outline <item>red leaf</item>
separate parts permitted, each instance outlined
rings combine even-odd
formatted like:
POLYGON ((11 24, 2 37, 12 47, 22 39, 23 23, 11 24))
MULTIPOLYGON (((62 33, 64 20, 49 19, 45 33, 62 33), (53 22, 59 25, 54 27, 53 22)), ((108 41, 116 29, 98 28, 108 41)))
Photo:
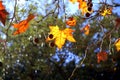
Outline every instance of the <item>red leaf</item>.
POLYGON ((6 19, 8 14, 10 14, 4 9, 6 8, 2 5, 2 1, 0 1, 0 20, 5 27, 5 25, 6 19))
POLYGON ((99 52, 97 55, 97 62, 100 63, 100 61, 106 61, 108 58, 108 54, 106 52, 102 51, 103 52, 99 52))

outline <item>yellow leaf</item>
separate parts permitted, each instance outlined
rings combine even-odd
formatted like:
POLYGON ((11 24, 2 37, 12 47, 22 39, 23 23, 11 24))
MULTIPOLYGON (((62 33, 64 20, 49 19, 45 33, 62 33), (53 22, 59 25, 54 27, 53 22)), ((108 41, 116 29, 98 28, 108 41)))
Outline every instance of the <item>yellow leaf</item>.
POLYGON ((120 38, 116 40, 115 43, 115 44, 117 51, 120 51, 120 38))
POLYGON ((66 39, 69 41, 74 42, 76 42, 74 38, 73 37, 72 32, 74 32, 74 30, 67 28, 63 30, 59 30, 59 27, 57 26, 50 26, 49 29, 50 27, 50 32, 48 38, 47 37, 46 41, 55 40, 55 44, 60 50, 65 43, 66 39))
POLYGON ((99 13, 103 16, 104 16, 112 14, 112 8, 107 9, 105 8, 103 12, 99 13))
POLYGON ((48 38, 47 37, 46 42, 52 40, 56 38, 56 37, 59 33, 59 27, 57 26, 49 26, 50 30, 50 32, 48 38), (52 36, 52 37, 51 38, 51 36, 52 36))
POLYGON ((76 0, 68 0, 74 4, 74 3, 78 1, 76 0))
POLYGON ((72 32, 73 34, 74 30, 67 28, 64 30, 64 32, 66 35, 67 40, 71 42, 76 42, 76 41, 73 37, 72 32))
POLYGON ((83 15, 88 12, 88 9, 87 2, 83 1, 83 2, 79 4, 79 9, 81 9, 82 15, 83 15))
MULTIPOLYGON (((82 15, 85 15, 87 13, 92 13, 93 12, 92 7, 93 6, 89 6, 90 2, 88 5, 88 2, 84 0, 77 0, 77 1, 79 4, 79 8, 81 11, 82 15)), ((92 2, 91 3, 92 5, 92 2)))
POLYGON ((63 31, 59 31, 57 36, 55 40, 55 43, 60 50, 64 44, 66 40, 66 36, 63 31))

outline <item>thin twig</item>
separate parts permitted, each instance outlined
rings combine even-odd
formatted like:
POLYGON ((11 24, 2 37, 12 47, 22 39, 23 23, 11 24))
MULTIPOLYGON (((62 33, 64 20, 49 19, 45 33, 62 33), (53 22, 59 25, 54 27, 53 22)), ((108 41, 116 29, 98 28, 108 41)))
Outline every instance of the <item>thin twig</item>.
POLYGON ((79 67, 77 66, 75 67, 70 76, 68 79, 69 80, 73 77, 76 70, 80 67, 81 67, 86 58, 87 54, 88 46, 87 47, 85 50, 85 55, 82 61, 80 62, 79 67))
POLYGON ((63 1, 63 3, 64 7, 63 5, 64 13, 64 18, 66 21, 66 8, 64 0, 63 1))
POLYGON ((110 33, 109 40, 109 54, 111 55, 112 54, 111 51, 111 35, 110 33))
POLYGON ((13 16, 11 19, 11 21, 7 29, 6 30, 6 34, 7 38, 6 41, 8 38, 8 32, 12 24, 13 20, 15 17, 16 10, 17 0, 15 0, 15 3, 13 16))

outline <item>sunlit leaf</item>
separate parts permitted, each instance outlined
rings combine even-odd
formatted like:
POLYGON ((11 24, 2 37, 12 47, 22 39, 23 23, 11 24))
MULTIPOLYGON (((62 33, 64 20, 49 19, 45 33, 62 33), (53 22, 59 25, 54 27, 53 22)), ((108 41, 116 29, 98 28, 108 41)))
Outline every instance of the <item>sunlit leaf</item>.
POLYGON ((117 51, 120 51, 120 38, 116 40, 115 43, 115 44, 117 51))
POLYGON ((74 30, 67 28, 64 30, 64 32, 66 35, 66 39, 71 42, 76 42, 76 40, 74 38, 72 32, 73 34, 74 30))
POLYGON ((88 10, 87 3, 88 2, 83 1, 83 2, 79 4, 79 9, 81 9, 82 15, 83 15, 88 12, 87 8, 88 10))
POLYGON ((88 24, 80 31, 84 32, 85 35, 88 35, 90 30, 90 25, 88 24))
POLYGON ((106 8, 102 11, 104 12, 99 13, 103 16, 104 16, 112 14, 112 8, 108 8, 107 10, 106 8))
POLYGON ((100 63, 102 61, 106 61, 108 58, 108 54, 104 51, 100 51, 102 52, 97 53, 97 62, 100 63))
POLYGON ((55 43, 60 50, 65 43, 66 39, 66 35, 61 29, 58 33, 58 34, 55 39, 55 43))
POLYGON ((63 30, 59 30, 59 27, 57 26, 50 26, 49 29, 50 27, 50 32, 47 39, 46 40, 47 42, 53 40, 54 40, 56 46, 60 49, 61 49, 63 45, 64 45, 66 40, 70 41, 71 42, 76 42, 74 38, 73 37, 72 32, 74 32, 74 30, 67 28, 63 30))
POLYGON ((2 1, 0 1, 0 20, 4 26, 6 21, 7 15, 10 14, 6 11, 4 6, 2 5, 2 1))
POLYGON ((49 26, 50 30, 50 32, 48 38, 47 37, 46 42, 51 40, 55 39, 59 32, 60 31, 58 26, 49 26))
POLYGON ((67 25, 71 26, 75 26, 76 24, 76 19, 72 17, 68 18, 68 20, 66 22, 67 25))
POLYGON ((68 0, 74 4, 74 3, 78 1, 76 0, 68 0))
POLYGON ((78 0, 79 6, 80 11, 81 10, 82 15, 85 15, 86 13, 90 13, 89 14, 93 12, 92 8, 93 7, 86 4, 88 4, 87 1, 83 0, 78 0))
POLYGON ((30 20, 32 20, 35 16, 32 14, 30 14, 27 19, 20 22, 16 24, 13 24, 13 27, 18 29, 12 34, 15 35, 20 34, 24 32, 28 29, 30 20))

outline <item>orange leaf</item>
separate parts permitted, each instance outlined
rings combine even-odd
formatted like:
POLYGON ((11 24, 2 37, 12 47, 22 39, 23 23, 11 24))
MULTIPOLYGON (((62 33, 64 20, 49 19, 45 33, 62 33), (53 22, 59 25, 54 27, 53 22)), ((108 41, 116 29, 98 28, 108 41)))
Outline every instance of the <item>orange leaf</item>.
POLYGON ((29 23, 35 16, 33 14, 30 14, 27 19, 19 22, 20 23, 14 24, 13 23, 13 27, 16 28, 18 29, 12 34, 15 35, 25 32, 28 28, 29 26, 28 22, 29 23))
POLYGON ((68 0, 74 4, 74 3, 78 1, 76 0, 68 0))
POLYGON ((108 58, 108 54, 106 52, 102 51, 98 53, 97 54, 97 62, 100 63, 100 61, 106 61, 108 58))
POLYGON ((6 19, 8 14, 10 14, 4 9, 6 8, 2 5, 2 1, 0 1, 0 20, 5 27, 5 25, 6 19))
POLYGON ((117 51, 120 51, 120 38, 118 38, 115 42, 115 44, 117 51))
POLYGON ((72 17, 68 18, 68 20, 66 22, 67 25, 71 26, 75 26, 76 24, 76 19, 72 17))
POLYGON ((4 10, 5 8, 2 3, 2 1, 0 1, 0 10, 4 10))
POLYGON ((90 25, 88 24, 80 31, 84 32, 85 35, 88 35, 90 30, 90 25))
POLYGON ((60 50, 65 43, 66 39, 72 42, 76 42, 74 38, 73 37, 72 33, 74 30, 67 28, 63 30, 59 30, 59 27, 57 26, 50 26, 49 29, 50 27, 50 32, 48 38, 47 37, 46 41, 56 40, 54 41, 56 46, 57 46, 60 50))

